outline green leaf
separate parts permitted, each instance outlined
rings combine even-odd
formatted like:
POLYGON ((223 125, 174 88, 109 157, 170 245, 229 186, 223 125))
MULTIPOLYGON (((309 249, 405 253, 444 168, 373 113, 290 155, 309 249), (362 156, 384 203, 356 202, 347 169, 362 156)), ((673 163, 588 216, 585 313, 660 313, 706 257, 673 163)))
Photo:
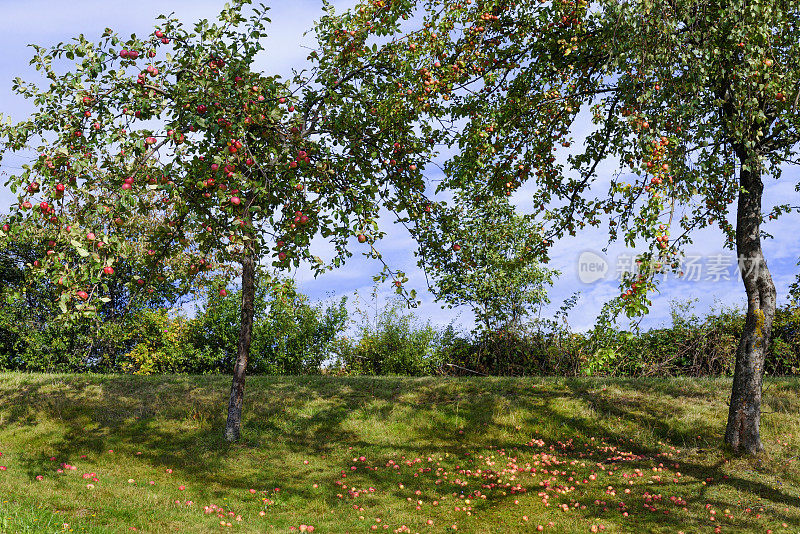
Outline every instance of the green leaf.
POLYGON ((84 248, 83 248, 82 244, 77 241, 73 240, 71 240, 71 242, 72 246, 76 249, 77 253, 82 257, 87 257, 91 254, 84 248))

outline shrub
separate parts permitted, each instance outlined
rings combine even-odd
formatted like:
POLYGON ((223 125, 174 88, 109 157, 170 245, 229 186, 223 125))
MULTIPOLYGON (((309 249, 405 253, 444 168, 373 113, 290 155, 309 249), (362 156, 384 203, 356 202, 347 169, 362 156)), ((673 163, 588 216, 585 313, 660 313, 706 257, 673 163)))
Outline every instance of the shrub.
POLYGON ((119 360, 119 370, 126 373, 139 374, 180 373, 188 372, 193 373, 201 372, 200 353, 192 344, 188 335, 193 321, 179 315, 171 318, 166 308, 152 311, 148 310, 138 315, 136 323, 138 344, 119 360))
MULTIPOLYGON (((311 306, 308 297, 297 292, 293 281, 271 282, 262 274, 256 289, 254 304, 255 312, 248 369, 248 373, 281 375, 319 373, 322 362, 331 357, 337 336, 344 330, 347 314, 344 297, 338 303, 323 309, 321 305, 311 306)), ((189 327, 189 338, 192 345, 197 348, 201 356, 202 368, 198 372, 231 372, 237 354, 240 319, 241 292, 238 291, 222 297, 216 292, 209 293, 203 307, 189 327)))
POLYGON ((771 345, 765 363, 765 369, 767 373, 774 375, 795 375, 800 374, 800 305, 795 300, 788 304, 777 309, 773 325, 771 345))
MULTIPOLYGON (((340 374, 373 375, 395 375, 420 376, 441 373, 441 365, 438 332, 428 323, 421 326, 412 313, 403 313, 404 300, 396 299, 387 303, 381 311, 377 312, 372 322, 366 312, 359 311, 362 321, 358 328, 358 336, 357 340, 345 339, 340 340, 336 347, 336 359, 333 370, 340 374)), ((377 300, 377 294, 373 291, 373 301, 377 300)))

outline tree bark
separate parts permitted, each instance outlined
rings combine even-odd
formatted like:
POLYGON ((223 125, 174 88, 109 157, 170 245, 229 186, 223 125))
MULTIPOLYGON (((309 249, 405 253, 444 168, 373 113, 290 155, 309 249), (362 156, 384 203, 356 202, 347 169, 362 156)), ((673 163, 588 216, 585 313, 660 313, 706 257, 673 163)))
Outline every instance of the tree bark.
POLYGON ((768 348, 776 305, 776 290, 762 252, 760 236, 761 204, 763 185, 760 166, 756 158, 740 158, 742 165, 750 165, 740 171, 740 191, 738 199, 736 241, 741 276, 746 290, 748 304, 745 325, 737 348, 735 368, 725 439, 725 443, 736 453, 755 454, 763 449, 759 432, 765 355, 768 348))
POLYGON ((225 433, 225 439, 229 442, 236 442, 240 436, 242 410, 246 371, 250 349, 254 314, 255 282, 255 255, 251 241, 246 241, 244 255, 242 261, 242 295, 241 322, 236 362, 234 368, 225 433))

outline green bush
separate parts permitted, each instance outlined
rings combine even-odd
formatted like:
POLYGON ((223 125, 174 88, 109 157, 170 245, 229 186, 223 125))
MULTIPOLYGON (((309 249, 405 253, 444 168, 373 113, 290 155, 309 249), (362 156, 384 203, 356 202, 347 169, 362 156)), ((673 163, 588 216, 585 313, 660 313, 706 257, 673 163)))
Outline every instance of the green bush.
POLYGON ((443 336, 440 351, 443 368, 449 375, 464 376, 479 374, 513 376, 546 375, 574 376, 578 373, 581 355, 585 349, 583 336, 571 333, 566 329, 554 328, 551 321, 538 321, 525 327, 505 328, 489 331, 484 330, 467 336, 443 336))
MULTIPOLYGON (((523 329, 491 331, 478 337, 452 336, 444 341, 440 349, 443 368, 448 374, 463 375, 477 374, 494 375, 552 375, 565 376, 588 375, 619 376, 703 376, 732 375, 738 341, 744 325, 744 316, 739 310, 724 308, 700 317, 691 312, 691 303, 673 304, 671 327, 655 329, 638 333, 627 332, 608 325, 599 325, 585 334, 573 334, 565 322, 554 319, 537 321, 523 329)), ((775 375, 800 374, 800 308, 795 302, 777 308, 772 338, 765 362, 765 373, 775 375)))
POLYGON ((43 251, 34 245, 11 242, 0 248, 0 369, 57 372, 119 372, 119 358, 129 352, 140 341, 135 337, 139 329, 137 322, 140 313, 173 304, 178 297, 173 287, 167 284, 156 286, 154 293, 134 301, 129 288, 130 268, 125 261, 115 263, 115 275, 103 279, 108 288, 110 300, 99 307, 97 320, 69 323, 61 320, 57 303, 62 290, 45 279, 38 278, 29 271, 23 270, 22 266, 34 260, 43 251), (15 298, 10 295, 12 288, 21 291, 21 296, 15 298))
POLYGON ((136 317, 136 337, 138 341, 132 350, 119 359, 118 368, 120 372, 135 374, 186 373, 201 373, 203 367, 200 352, 192 344, 188 335, 194 321, 181 316, 171 317, 166 309, 144 311, 136 317))
MULTIPOLYGON (((691 312, 691 303, 673 304, 671 327, 651 330, 636 335, 615 331, 602 342, 599 351, 607 350, 618 356, 608 360, 602 374, 618 376, 706 376, 729 375, 733 373, 738 342, 744 326, 744 314, 736 309, 724 308, 699 317, 691 312)), ((778 308, 773 325, 772 336, 765 361, 765 373, 772 375, 788 375, 800 373, 800 307, 793 301, 778 308)), ((598 371, 592 368, 594 361, 590 357, 583 366, 584 373, 593 374, 598 371)), ((603 355, 595 351, 595 358, 603 355)))
POLYGON ((772 375, 795 375, 800 374, 800 304, 793 302, 777 309, 772 331, 772 340, 765 364, 765 371, 772 375))
MULTIPOLYGON (((403 313, 404 301, 398 299, 389 302, 371 321, 366 312, 360 311, 362 322, 357 328, 359 336, 355 339, 342 338, 337 344, 334 371, 340 374, 369 375, 392 375, 421 376, 441 373, 441 361, 439 347, 439 334, 430 324, 420 325, 412 313, 403 313)), ((373 293, 373 300, 377 299, 376 293, 373 293)))
MULTIPOLYGON (((294 282, 290 280, 274 283, 261 276, 257 285, 254 303, 255 314, 248 365, 248 373, 282 375, 320 373, 322 362, 332 356, 335 341, 345 327, 347 312, 345 306, 346 298, 324 309, 319 305, 314 306, 309 303, 308 297, 297 292, 294 282)), ((201 364, 194 372, 232 372, 238 346, 240 322, 241 291, 221 297, 217 292, 209 293, 203 307, 188 327, 189 343, 199 351, 201 364)))

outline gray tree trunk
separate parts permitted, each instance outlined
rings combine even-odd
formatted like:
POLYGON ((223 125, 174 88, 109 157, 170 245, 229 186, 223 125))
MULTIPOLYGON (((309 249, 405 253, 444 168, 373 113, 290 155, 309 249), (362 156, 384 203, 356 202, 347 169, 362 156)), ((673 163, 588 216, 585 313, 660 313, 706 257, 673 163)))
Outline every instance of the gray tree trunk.
POLYGON ((237 441, 240 436, 243 399, 246 371, 250 349, 254 314, 255 282, 255 256, 251 241, 247 241, 242 262, 243 267, 242 274, 242 294, 241 323, 237 354, 230 395, 227 420, 225 430, 225 439, 229 442, 237 441))
POLYGON ((776 290, 763 255, 760 237, 761 204, 763 185, 760 166, 750 158, 742 164, 749 164, 749 168, 740 170, 740 185, 742 189, 739 194, 737 216, 736 243, 741 275, 745 288, 748 301, 745 325, 737 348, 735 368, 725 439, 725 443, 736 453, 755 454, 763 449, 759 432, 765 355, 768 348, 776 305, 776 290))

